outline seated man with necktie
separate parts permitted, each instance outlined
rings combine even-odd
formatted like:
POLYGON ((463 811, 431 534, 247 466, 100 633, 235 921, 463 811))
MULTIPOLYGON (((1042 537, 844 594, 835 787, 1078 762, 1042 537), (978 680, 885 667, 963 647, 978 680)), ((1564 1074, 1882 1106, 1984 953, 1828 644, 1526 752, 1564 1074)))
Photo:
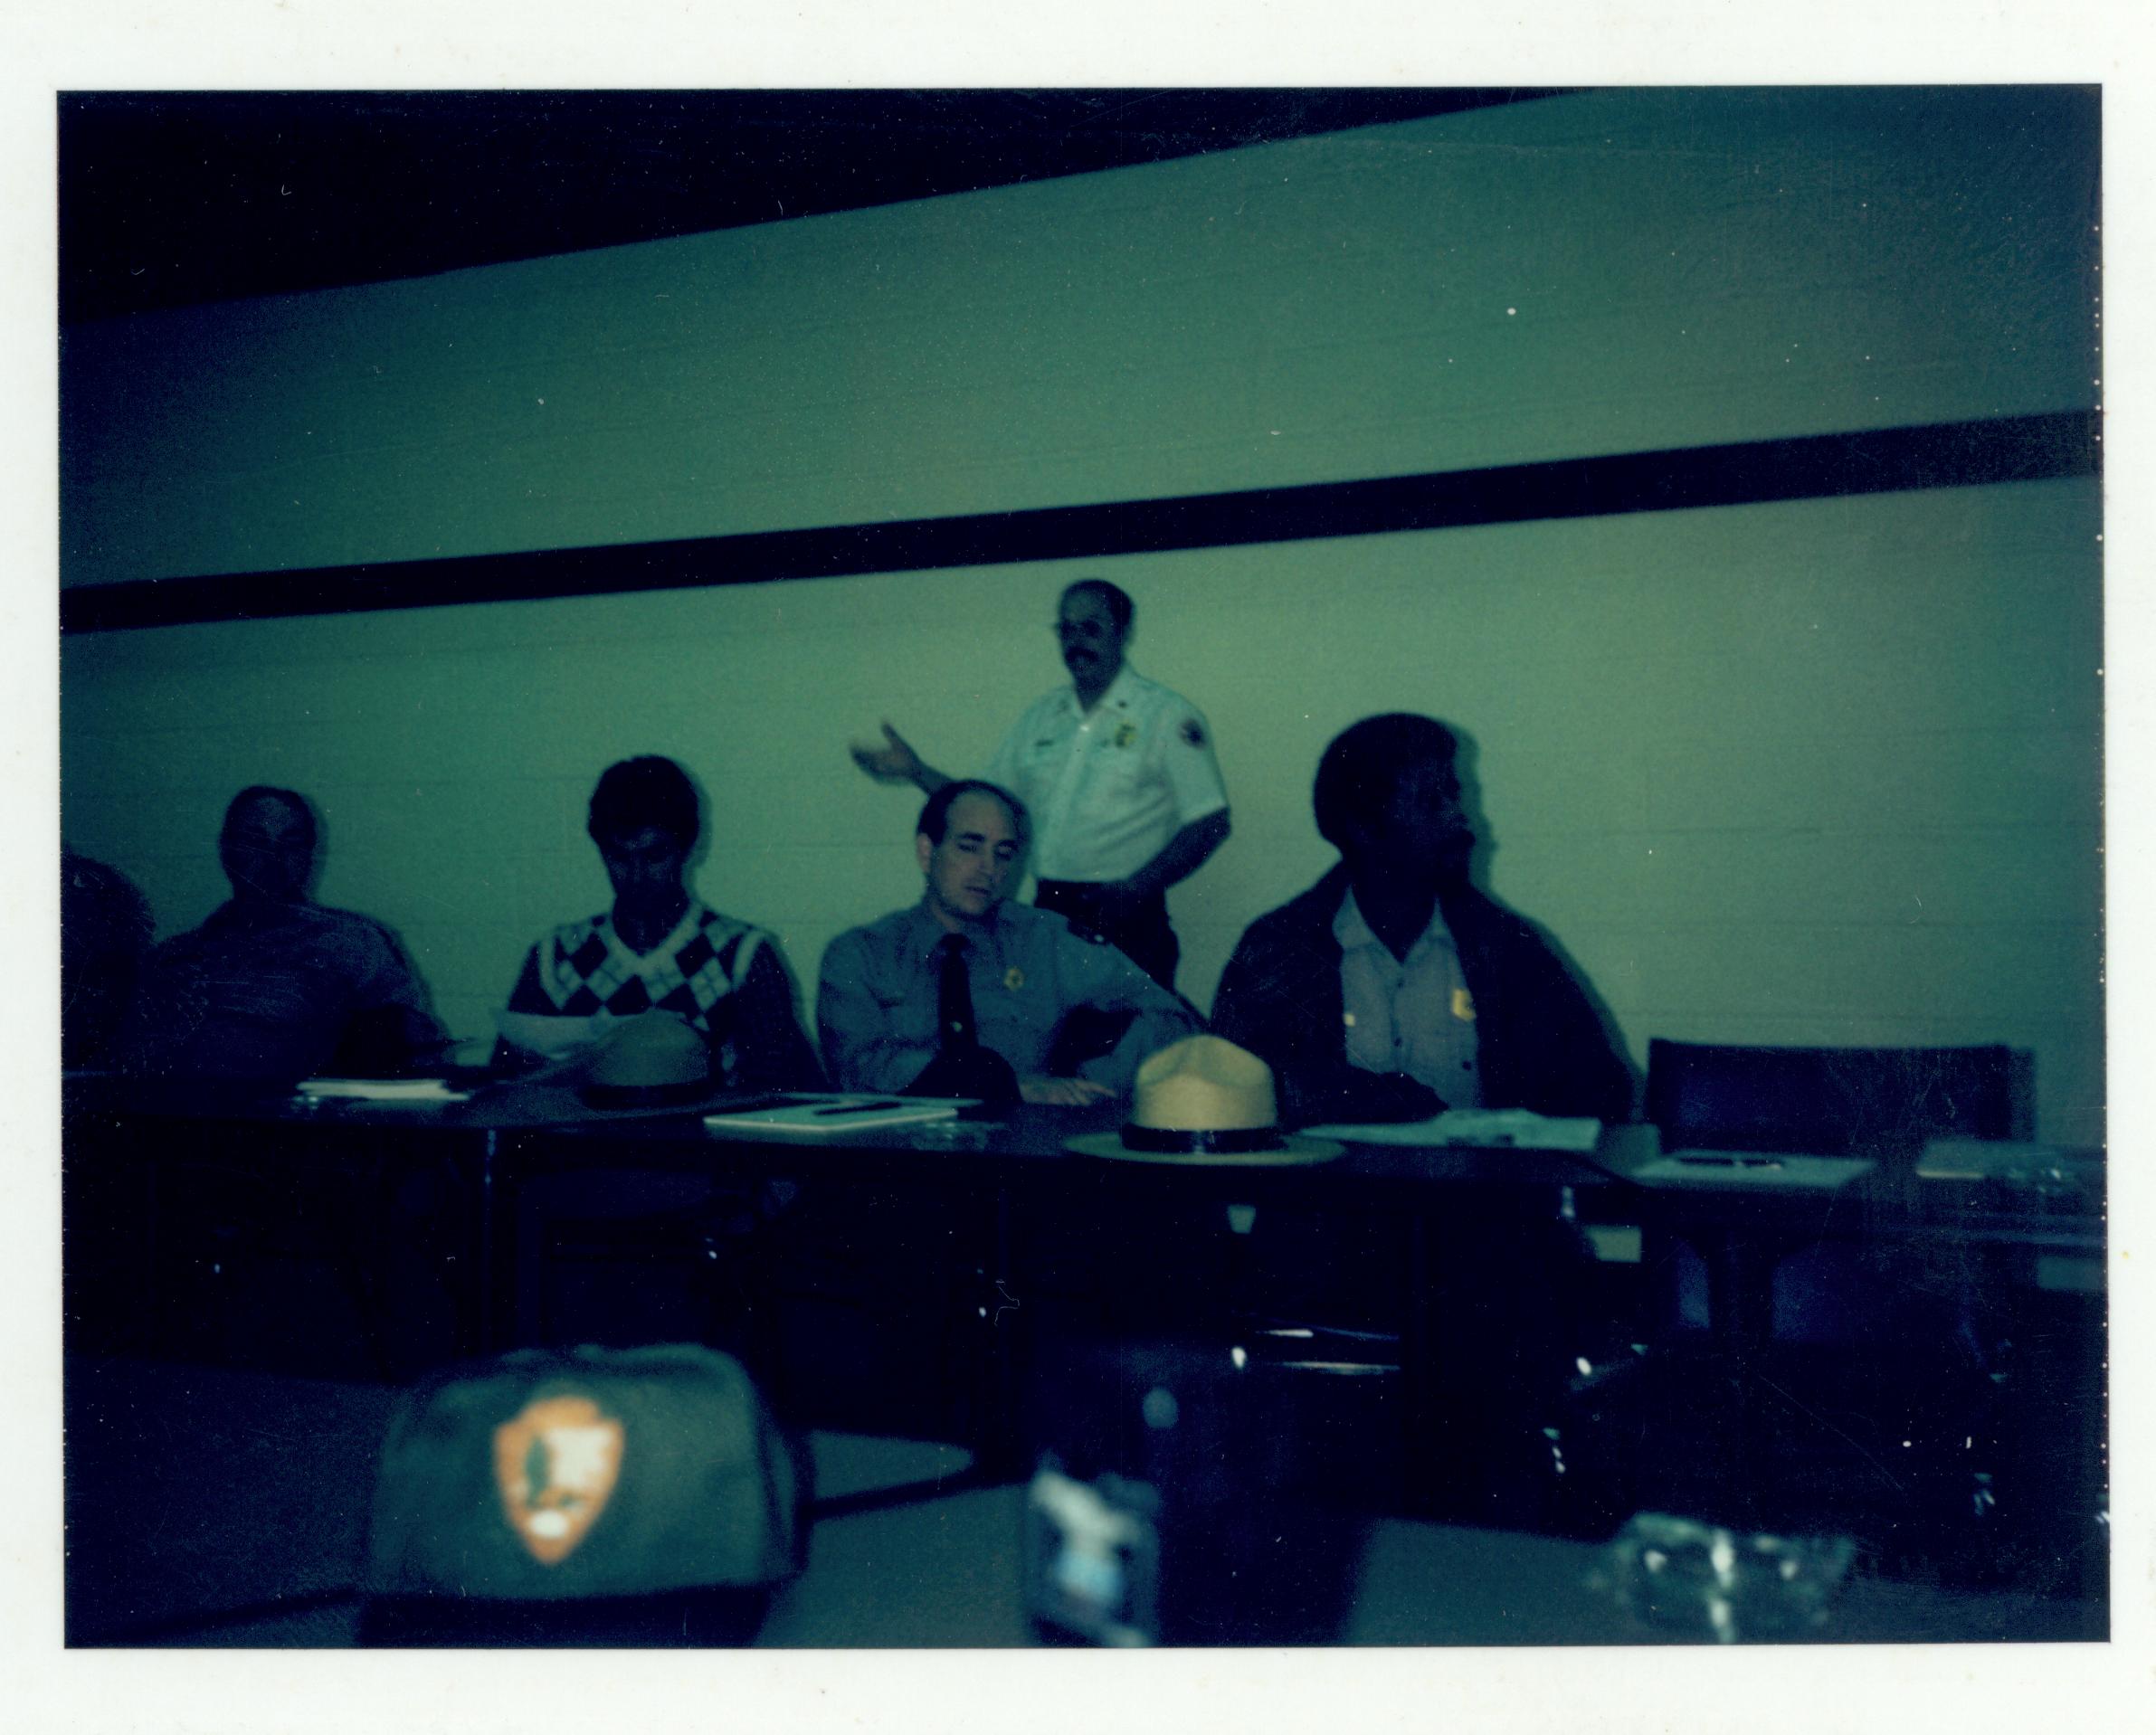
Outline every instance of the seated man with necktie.
POLYGON ((774 935, 704 905, 687 887, 688 862, 701 833, 698 796, 687 773, 673 760, 653 755, 619 762, 603 773, 591 798, 587 828, 615 895, 610 911, 558 927, 530 948, 508 1003, 509 1036, 497 1048, 497 1065, 506 1070, 529 1069, 540 1056, 519 1046, 525 1033, 558 1021, 585 1038, 602 1037, 612 1023, 655 1010, 679 1017, 711 1046, 714 1074, 733 1087, 749 1090, 819 1089, 822 1076, 795 1013, 792 982, 774 935))
POLYGON ((921 811, 915 842, 926 887, 919 904, 841 935, 824 954, 817 1019, 832 1082, 841 1088, 1076 1105, 1124 1095, 1144 1057, 1199 1028, 1192 1011, 1112 946, 1076 932, 1061 915, 1005 900, 1019 874, 1027 839, 1024 808, 1006 790, 982 781, 955 781, 938 787, 921 811))

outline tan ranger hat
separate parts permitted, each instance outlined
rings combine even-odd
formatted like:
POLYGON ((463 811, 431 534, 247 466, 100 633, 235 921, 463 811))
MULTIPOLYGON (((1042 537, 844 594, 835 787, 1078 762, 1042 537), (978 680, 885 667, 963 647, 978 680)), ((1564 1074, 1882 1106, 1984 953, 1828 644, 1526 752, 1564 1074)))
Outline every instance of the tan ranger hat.
POLYGON ((1200 1035, 1180 1040, 1149 1057, 1137 1070, 1131 1117, 1120 1133, 1073 1137, 1066 1147, 1084 1154, 1142 1161, 1223 1166, 1315 1163, 1339 1157, 1344 1147, 1334 1142, 1283 1134, 1278 1126, 1271 1068, 1259 1057, 1218 1036, 1200 1035))

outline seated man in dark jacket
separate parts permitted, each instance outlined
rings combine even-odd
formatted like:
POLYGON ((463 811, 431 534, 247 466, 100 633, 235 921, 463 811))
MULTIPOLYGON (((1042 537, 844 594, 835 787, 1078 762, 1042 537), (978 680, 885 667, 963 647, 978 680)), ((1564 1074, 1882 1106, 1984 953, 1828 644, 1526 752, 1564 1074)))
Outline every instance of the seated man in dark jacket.
POLYGON ((1418 1120, 1449 1107, 1525 1108, 1543 1114, 1628 1118, 1633 1083, 1593 1006, 1548 939, 1471 885, 1467 870, 1476 839, 1462 807, 1456 735, 1430 717, 1395 714, 1363 719, 1335 738, 1321 759, 1313 792, 1317 828, 1343 858, 1314 888, 1251 924, 1223 972, 1212 1011, 1215 1030, 1264 1057, 1276 1072, 1285 1118, 1296 1123, 1418 1120))
POLYGON ((220 837, 220 858, 233 893, 199 928, 159 944, 144 968, 120 1048, 132 1069, 157 1075, 288 1082, 326 1071, 388 1075, 438 1057, 445 1039, 428 1010, 426 991, 389 929, 368 916, 313 904, 308 895, 318 840, 314 814, 303 797, 289 790, 257 785, 240 792, 227 809, 220 837))
MULTIPOLYGON (((1621 1120, 1629 1114, 1633 1081, 1589 998, 1545 937, 1469 883, 1474 833, 1463 810, 1456 735, 1429 717, 1396 714, 1364 719, 1337 736, 1322 757, 1313 792, 1317 827, 1343 858, 1314 888, 1254 923, 1240 939, 1215 996, 1214 1029, 1263 1057, 1275 1070, 1283 1119, 1294 1123, 1414 1121, 1449 1108, 1482 1107, 1621 1120)), ((1443 1449, 1418 1473, 1418 1498, 1487 1522, 1539 1524, 1560 1492, 1552 1445, 1590 1316, 1581 1286, 1593 1261, 1574 1227, 1553 1217, 1499 1218, 1448 1211, 1431 1218, 1427 1256, 1435 1276, 1423 1342, 1445 1379, 1440 1403, 1453 1418, 1443 1449)), ((1398 1225, 1279 1222, 1276 1212, 1251 1249, 1276 1307, 1314 1320, 1398 1329, 1408 1250, 1398 1225)))

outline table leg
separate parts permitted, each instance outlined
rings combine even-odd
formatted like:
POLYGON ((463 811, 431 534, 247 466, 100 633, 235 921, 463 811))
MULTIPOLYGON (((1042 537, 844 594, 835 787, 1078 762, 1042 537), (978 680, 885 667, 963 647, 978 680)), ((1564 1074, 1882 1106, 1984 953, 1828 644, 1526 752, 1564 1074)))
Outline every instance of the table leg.
POLYGON ((1773 1276, 1779 1257, 1750 1237, 1719 1232, 1699 1237, 1699 1249, 1707 1266, 1710 1328, 1717 1353, 1731 1522, 1748 1524, 1757 1521, 1761 1499, 1765 1439, 1755 1366, 1771 1341, 1773 1325, 1773 1276))
POLYGON ((503 1194, 497 1172, 499 1133, 489 1128, 483 1134, 478 1180, 477 1221, 477 1348, 480 1354, 491 1354, 505 1347, 499 1332, 499 1259, 501 1238, 499 1217, 503 1194))

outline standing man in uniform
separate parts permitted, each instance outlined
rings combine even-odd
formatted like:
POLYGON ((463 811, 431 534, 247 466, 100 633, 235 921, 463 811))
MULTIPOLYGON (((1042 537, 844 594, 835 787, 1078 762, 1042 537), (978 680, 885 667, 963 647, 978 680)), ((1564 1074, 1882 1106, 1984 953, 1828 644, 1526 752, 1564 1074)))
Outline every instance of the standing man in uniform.
MULTIPOLYGON (((1185 698, 1130 669, 1125 659, 1135 608, 1123 590, 1104 580, 1087 577, 1069 585, 1060 598, 1055 629, 1071 684, 1036 701, 1007 732, 987 771, 989 779, 1014 792, 1035 820, 1036 904, 1107 940, 1171 991, 1180 948, 1168 920, 1164 893, 1200 868, 1230 835, 1229 805, 1204 718, 1185 698)), ((854 745, 853 757, 865 772, 883 782, 910 782, 931 796, 952 779, 926 763, 888 722, 883 746, 854 745)))
POLYGON ((1024 811, 1003 789, 979 781, 946 781, 928 800, 918 820, 916 847, 926 886, 920 903, 837 937, 824 954, 818 1000, 818 1025, 830 1072, 838 1087, 1078 1106, 1126 1093, 1142 1058, 1198 1028, 1191 1010, 1097 935, 1080 935, 1060 915, 1005 902, 1004 889, 1021 869, 1026 844, 1024 811))

